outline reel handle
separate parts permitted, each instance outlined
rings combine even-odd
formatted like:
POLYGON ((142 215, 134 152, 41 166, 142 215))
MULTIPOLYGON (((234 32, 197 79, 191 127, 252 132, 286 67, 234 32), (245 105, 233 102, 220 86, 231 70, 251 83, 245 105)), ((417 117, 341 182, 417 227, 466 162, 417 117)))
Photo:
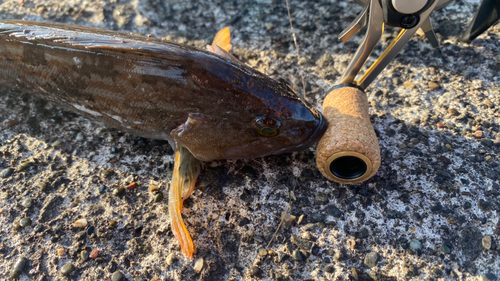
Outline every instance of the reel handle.
POLYGON ((367 180, 373 176, 379 168, 381 161, 379 144, 375 132, 371 123, 368 111, 369 106, 366 94, 362 90, 351 84, 341 84, 333 89, 324 100, 323 105, 323 114, 329 124, 327 129, 317 145, 316 161, 318 169, 327 178, 338 183, 349 184, 359 183, 367 180))

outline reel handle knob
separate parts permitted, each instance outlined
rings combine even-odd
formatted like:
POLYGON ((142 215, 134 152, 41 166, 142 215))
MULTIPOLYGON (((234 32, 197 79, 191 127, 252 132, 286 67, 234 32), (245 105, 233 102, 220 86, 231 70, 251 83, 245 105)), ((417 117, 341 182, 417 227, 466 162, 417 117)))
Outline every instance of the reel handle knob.
POLYGON ((352 85, 348 85, 342 84, 332 90, 323 101, 323 114, 328 123, 328 128, 320 140, 317 146, 316 161, 318 168, 325 177, 336 182, 346 184, 353 184, 365 181, 372 177, 379 169, 381 161, 379 143, 372 125, 370 119, 368 110, 369 106, 366 94, 360 89, 352 85))

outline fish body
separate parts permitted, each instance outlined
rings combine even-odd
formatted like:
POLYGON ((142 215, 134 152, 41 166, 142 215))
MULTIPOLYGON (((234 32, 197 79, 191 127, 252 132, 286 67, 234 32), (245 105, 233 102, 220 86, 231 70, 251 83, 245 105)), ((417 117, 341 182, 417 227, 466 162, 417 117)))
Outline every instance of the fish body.
POLYGON ((182 202, 193 192, 200 170, 200 160, 254 158, 306 148, 317 141, 326 130, 326 123, 320 113, 298 98, 287 84, 273 79, 245 65, 225 51, 231 48, 229 29, 223 29, 216 36, 212 45, 207 46, 208 51, 145 37, 86 27, 61 24, 6 20, 0 22, 0 85, 39 96, 54 102, 67 109, 114 127, 143 137, 169 140, 175 148, 174 170, 169 191, 169 214, 172 231, 179 242, 184 255, 191 258, 195 251, 191 236, 182 219, 182 202))
POLYGON ((30 93, 54 102, 65 108, 124 131, 148 138, 165 139, 185 147, 199 160, 255 158, 305 148, 316 142, 326 129, 326 123, 321 114, 296 96, 287 84, 273 79, 241 63, 229 55, 219 54, 143 36, 138 36, 88 27, 51 23, 4 20, 0 22, 0 85, 30 93))

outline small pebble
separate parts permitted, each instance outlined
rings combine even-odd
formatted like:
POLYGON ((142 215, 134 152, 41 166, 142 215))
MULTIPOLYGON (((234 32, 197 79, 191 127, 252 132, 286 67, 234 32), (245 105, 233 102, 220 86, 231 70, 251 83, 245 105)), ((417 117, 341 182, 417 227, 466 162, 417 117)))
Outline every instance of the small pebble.
POLYGON ((87 233, 89 236, 93 234, 95 230, 95 227, 93 226, 91 226, 87 229, 87 233))
POLYGON ((33 200, 34 199, 28 198, 24 200, 21 204, 23 207, 27 208, 31 207, 33 200))
POLYGON ((335 267, 333 265, 329 264, 328 265, 324 267, 324 271, 328 273, 334 273, 335 271, 335 267))
POLYGON ((56 147, 60 146, 62 143, 61 141, 57 140, 58 141, 53 141, 55 142, 51 143, 51 146, 55 148, 56 147))
POLYGON ((155 184, 151 184, 148 189, 150 191, 148 192, 154 193, 158 191, 159 191, 159 189, 155 184))
POLYGON ((479 130, 477 131, 475 131, 474 136, 474 137, 478 138, 482 138, 483 136, 483 132, 479 130))
POLYGON ((324 204, 328 203, 328 195, 320 192, 316 194, 314 199, 315 203, 315 204, 320 205, 324 205, 324 204))
POLYGON ((66 252, 64 248, 61 248, 57 249, 57 254, 59 257, 63 257, 64 256, 66 252))
POLYGON ((111 220, 109 223, 109 227, 111 228, 115 228, 118 224, 119 223, 115 220, 111 220))
POLYGON ((484 236, 482 239, 482 245, 485 250, 489 250, 491 248, 492 242, 491 236, 484 236))
POLYGON ((78 141, 82 141, 84 140, 84 136, 82 132, 78 132, 76 136, 76 140, 78 141))
POLYGON ((89 251, 83 250, 80 254, 81 259, 84 261, 88 260, 89 256, 90 253, 88 252, 89 251))
POLYGON ((301 238, 299 238, 296 236, 292 236, 291 238, 291 242, 297 246, 299 248, 303 250, 308 251, 310 250, 312 246, 312 242, 301 238))
POLYGON ((259 266, 255 265, 253 266, 249 269, 250 275, 250 276, 254 277, 258 277, 257 278, 261 276, 262 272, 262 271, 259 266))
POLYGON ((7 177, 11 176, 14 171, 14 169, 12 168, 7 168, 5 169, 0 172, 0 176, 3 178, 7 178, 7 177))
POLYGON ((164 198, 164 197, 163 193, 159 192, 155 195, 154 202, 161 202, 164 198))
POLYGON ((493 102, 489 99, 484 99, 482 103, 484 105, 490 108, 492 108, 494 106, 493 102))
POLYGON ((97 249, 93 249, 90 254, 89 256, 92 260, 93 259, 97 258, 99 254, 99 250, 97 249))
POLYGON ((85 219, 79 219, 77 220, 73 223, 73 226, 76 228, 85 228, 87 225, 87 220, 85 219))
POLYGON ((403 86, 406 88, 410 89, 414 89, 416 87, 414 83, 410 81, 406 80, 408 81, 404 81, 403 86))
POLYGON ((262 257, 266 256, 268 253, 268 251, 264 248, 260 248, 258 251, 258 255, 262 257))
POLYGON ((25 170, 26 169, 35 163, 36 162, 30 161, 26 161, 21 163, 16 167, 16 171, 20 172, 21 171, 25 170))
POLYGON ((137 184, 136 182, 133 182, 131 183, 125 187, 127 190, 131 190, 135 188, 137 184))
POLYGON ((35 233, 40 233, 44 230, 44 226, 41 224, 37 224, 34 228, 35 233))
POLYGON ((31 225, 32 222, 30 218, 24 218, 20 220, 20 224, 22 227, 26 227, 31 225))
POLYGON ((442 122, 438 122, 437 125, 438 128, 444 128, 445 126, 446 125, 442 122))
POLYGON ((166 257, 165 264, 167 267, 172 265, 176 259, 176 257, 175 253, 171 253, 166 257))
POLYGON ((11 269, 10 275, 9 273, 10 278, 14 279, 20 276, 20 275, 24 269, 24 268, 28 262, 28 259, 24 257, 20 257, 15 263, 12 270, 11 269))
POLYGON ((98 192, 101 194, 105 192, 106 186, 105 185, 101 185, 99 188, 98 192))
POLYGON ((422 243, 420 241, 416 240, 412 240, 410 243, 410 248, 415 251, 420 250, 422 247, 422 243))
POLYGON ((455 116, 459 115, 459 113, 457 109, 453 108, 449 108, 448 111, 449 114, 453 116, 455 116))
POLYGON ((486 138, 482 138, 480 142, 485 146, 489 147, 493 146, 493 140, 486 138))
POLYGON ((443 275, 443 271, 438 268, 434 268, 432 271, 432 273, 436 276, 441 276, 443 275))
POLYGON ((441 247, 441 250, 444 252, 442 253, 448 254, 452 251, 451 250, 447 245, 443 244, 441 247))
POLYGON ((61 272, 64 276, 69 276, 74 271, 75 267, 73 264, 74 263, 69 262, 67 263, 63 266, 62 265, 61 272))
POLYGON ((203 258, 198 258, 200 259, 197 259, 195 263, 193 268, 196 273, 200 273, 203 268, 204 264, 204 262, 203 258))
POLYGON ((298 250, 294 250, 292 253, 292 257, 297 261, 304 261, 304 257, 302 253, 298 250))
POLYGON ((112 275, 111 280, 114 281, 120 281, 123 277, 123 273, 122 275, 121 271, 115 271, 112 275))
POLYGON ((428 85, 431 91, 432 91, 439 88, 439 84, 435 82, 431 81, 427 83, 429 84, 428 85))
POLYGON ((495 281, 497 280, 497 276, 495 274, 491 273, 488 273, 483 276, 483 281, 495 281))
POLYGON ((371 268, 375 267, 378 259, 378 253, 374 252, 370 252, 365 256, 364 263, 367 266, 371 268))
POLYGON ((125 195, 125 188, 121 187, 117 187, 119 188, 114 189, 112 193, 113 193, 114 196, 121 196, 125 195))
POLYGON ((301 214, 303 215, 300 215, 297 221, 297 225, 300 225, 304 219, 305 217, 305 215, 301 214))

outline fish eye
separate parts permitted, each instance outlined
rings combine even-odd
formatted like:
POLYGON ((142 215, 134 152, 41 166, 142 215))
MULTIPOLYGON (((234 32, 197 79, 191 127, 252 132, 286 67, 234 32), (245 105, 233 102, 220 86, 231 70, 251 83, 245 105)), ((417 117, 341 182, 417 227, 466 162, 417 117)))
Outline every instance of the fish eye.
POLYGON ((259 116, 261 117, 257 117, 254 121, 253 124, 258 134, 265 137, 272 137, 277 135, 280 133, 280 129, 281 125, 279 121, 275 119, 267 117, 259 116))

